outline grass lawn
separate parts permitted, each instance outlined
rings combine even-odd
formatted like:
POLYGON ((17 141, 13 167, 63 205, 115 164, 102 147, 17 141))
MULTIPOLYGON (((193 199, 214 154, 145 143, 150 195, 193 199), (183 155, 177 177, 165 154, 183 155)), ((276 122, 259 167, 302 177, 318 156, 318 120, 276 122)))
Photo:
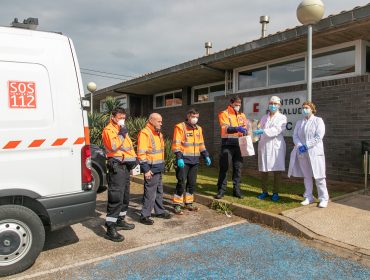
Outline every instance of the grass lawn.
MULTIPOLYGON (((283 180, 279 194, 281 198, 278 202, 272 202, 270 199, 262 200, 257 199, 256 196, 261 192, 260 179, 249 175, 242 176, 241 183, 241 187, 244 197, 243 199, 234 198, 232 195, 232 187, 231 174, 229 174, 227 191, 223 199, 233 203, 236 203, 259 209, 277 214, 288 209, 302 206, 299 204, 303 200, 302 195, 304 192, 304 188, 303 183, 297 183, 287 180, 283 180)), ((200 167, 198 174, 196 192, 203 195, 214 196, 217 192, 217 187, 218 169, 212 168, 200 167)), ((176 182, 175 172, 170 172, 163 175, 163 183, 171 186, 175 186, 176 182)), ((344 194, 344 192, 332 191, 329 194, 332 198, 344 194)), ((272 181, 269 181, 269 192, 271 195, 272 181)), ((316 192, 314 197, 317 197, 316 192)), ((272 173, 270 177, 272 180, 272 173)), ((316 187, 314 186, 315 191, 316 187)))

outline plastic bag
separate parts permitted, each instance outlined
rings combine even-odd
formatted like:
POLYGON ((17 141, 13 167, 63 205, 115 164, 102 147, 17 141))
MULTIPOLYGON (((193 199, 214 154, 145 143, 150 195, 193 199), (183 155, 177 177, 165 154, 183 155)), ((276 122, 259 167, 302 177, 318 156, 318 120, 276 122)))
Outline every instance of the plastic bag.
POLYGON ((246 136, 239 137, 239 145, 241 152, 242 157, 251 156, 255 155, 255 152, 251 136, 248 135, 246 136))

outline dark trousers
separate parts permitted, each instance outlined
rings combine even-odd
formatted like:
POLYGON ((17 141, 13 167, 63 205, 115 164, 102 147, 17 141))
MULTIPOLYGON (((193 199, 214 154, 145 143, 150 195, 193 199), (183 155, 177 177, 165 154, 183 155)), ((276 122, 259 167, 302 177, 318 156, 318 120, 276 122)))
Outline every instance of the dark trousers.
POLYGON ((144 177, 144 184, 143 205, 141 215, 143 217, 150 217, 153 207, 155 214, 161 214, 165 212, 165 209, 163 205, 163 190, 162 177, 162 173, 155 173, 149 180, 144 177))
POLYGON ((218 186, 218 193, 223 194, 226 192, 227 182, 227 173, 229 166, 230 160, 232 163, 233 168, 232 172, 233 188, 233 195, 240 195, 240 189, 241 169, 243 165, 243 158, 242 158, 239 146, 222 146, 221 151, 219 163, 219 174, 217 186, 218 186))
MULTIPOLYGON (((273 187, 272 189, 273 193, 278 193, 279 191, 282 174, 282 172, 280 171, 272 171, 272 172, 274 175, 274 180, 273 187)), ((268 192, 268 187, 267 183, 268 179, 268 173, 270 172, 261 172, 261 179, 262 191, 264 192, 268 192)))
POLYGON ((108 159, 108 163, 107 165, 109 174, 108 175, 108 197, 107 212, 106 221, 107 225, 116 223, 118 217, 126 215, 128 208, 129 202, 130 186, 130 182, 129 171, 126 165, 117 162, 112 159, 108 159))
POLYGON ((184 168, 176 168, 176 176, 177 180, 176 189, 176 193, 178 196, 182 196, 184 192, 184 191, 190 194, 193 194, 195 189, 197 176, 198 168, 198 164, 185 164, 184 168))

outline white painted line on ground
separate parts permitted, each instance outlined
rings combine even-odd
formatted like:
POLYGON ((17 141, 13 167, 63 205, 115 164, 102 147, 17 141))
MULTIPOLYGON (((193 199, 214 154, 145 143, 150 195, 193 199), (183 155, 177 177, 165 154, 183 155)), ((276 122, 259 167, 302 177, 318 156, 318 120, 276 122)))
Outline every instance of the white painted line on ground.
POLYGON ((99 257, 88 260, 82 261, 74 264, 52 269, 47 271, 38 272, 33 274, 27 275, 17 278, 10 278, 13 279, 17 279, 21 280, 25 279, 29 279, 59 272, 66 270, 75 268, 81 266, 90 264, 112 258, 124 255, 138 251, 170 243, 197 236, 230 227, 248 222, 244 220, 224 225, 212 228, 195 233, 184 236, 171 239, 170 240, 162 241, 126 250, 126 251, 114 253, 112 254, 99 257))

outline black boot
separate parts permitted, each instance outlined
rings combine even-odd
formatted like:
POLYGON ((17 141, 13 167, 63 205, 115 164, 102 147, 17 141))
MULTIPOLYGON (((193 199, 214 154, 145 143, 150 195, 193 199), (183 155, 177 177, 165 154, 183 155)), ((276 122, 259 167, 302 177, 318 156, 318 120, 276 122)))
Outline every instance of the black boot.
POLYGON ((224 194, 222 191, 220 191, 217 193, 218 194, 214 196, 215 199, 219 199, 223 198, 224 194))
POLYGON ((116 225, 117 230, 131 230, 135 228, 135 225, 133 224, 127 223, 124 218, 123 216, 123 218, 119 217, 117 220, 116 225))
POLYGON ((233 196, 239 198, 239 199, 243 199, 244 197, 241 192, 240 187, 236 188, 235 186, 233 189, 233 196))
POLYGON ((124 239, 124 237, 120 234, 117 232, 116 225, 114 224, 107 225, 106 223, 107 229, 107 231, 105 237, 110 240, 116 242, 122 242, 124 239))

